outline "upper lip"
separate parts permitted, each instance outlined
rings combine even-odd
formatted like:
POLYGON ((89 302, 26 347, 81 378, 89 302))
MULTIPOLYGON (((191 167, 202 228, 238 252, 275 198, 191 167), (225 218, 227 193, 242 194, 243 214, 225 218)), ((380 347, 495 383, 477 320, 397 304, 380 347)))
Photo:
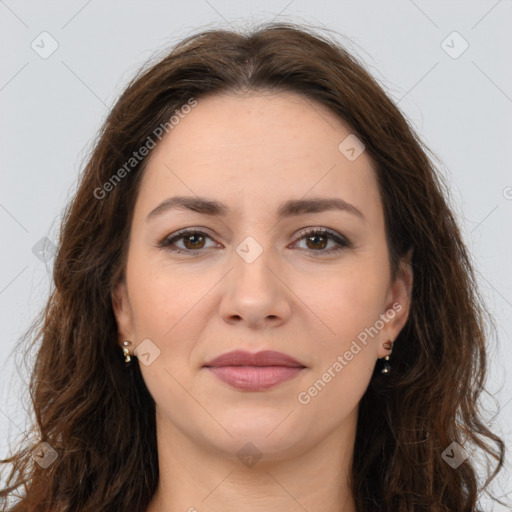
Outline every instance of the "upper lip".
POLYGON ((206 363, 204 366, 208 367, 231 366, 275 366, 298 367, 305 367, 304 365, 289 355, 279 352, 270 350, 266 350, 255 353, 251 353, 244 350, 235 350, 223 354, 206 363))

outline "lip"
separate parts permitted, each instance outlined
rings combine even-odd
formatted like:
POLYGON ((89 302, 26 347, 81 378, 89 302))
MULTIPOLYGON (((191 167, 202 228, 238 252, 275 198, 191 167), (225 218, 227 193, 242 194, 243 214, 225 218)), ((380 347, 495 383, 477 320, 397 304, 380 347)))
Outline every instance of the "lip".
POLYGON ((255 353, 251 353, 244 350, 235 350, 223 354, 206 363, 204 366, 209 367, 234 366, 273 366, 296 367, 305 367, 304 365, 292 357, 284 353, 271 350, 266 350, 255 353))
POLYGON ((294 358, 286 354, 270 350, 253 353, 241 350, 236 350, 220 355, 203 366, 211 371, 217 378, 235 388, 247 391, 263 391, 293 378, 303 371, 306 367, 294 358))

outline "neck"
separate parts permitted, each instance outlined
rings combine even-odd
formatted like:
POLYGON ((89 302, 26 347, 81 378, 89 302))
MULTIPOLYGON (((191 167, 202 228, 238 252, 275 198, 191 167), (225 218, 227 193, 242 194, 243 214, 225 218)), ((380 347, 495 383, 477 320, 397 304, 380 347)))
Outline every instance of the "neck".
POLYGON ((302 451, 298 449, 293 457, 280 457, 276 454, 258 459, 229 457, 186 436, 159 416, 157 410, 157 434, 160 478, 158 488, 146 512, 167 512, 171 510, 193 512, 264 512, 274 512, 288 510, 315 512, 357 512, 349 483, 357 416, 357 410, 336 430, 317 444, 302 451))

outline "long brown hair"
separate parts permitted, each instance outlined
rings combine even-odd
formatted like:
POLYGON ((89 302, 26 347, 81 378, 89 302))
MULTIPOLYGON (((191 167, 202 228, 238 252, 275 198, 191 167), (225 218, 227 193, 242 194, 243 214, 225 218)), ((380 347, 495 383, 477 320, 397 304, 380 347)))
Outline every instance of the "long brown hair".
POLYGON ((40 342, 29 387, 37 424, 32 427, 37 439, 28 439, 15 455, 1 462, 12 465, 7 486, 0 494, 1 511, 145 512, 159 479, 155 421, 155 404, 143 381, 138 363, 125 368, 119 346, 111 293, 123 275, 134 204, 147 157, 128 168, 125 162, 155 134, 156 127, 168 126, 171 116, 193 98, 198 101, 210 94, 251 90, 292 91, 328 107, 355 132, 375 164, 383 206, 393 274, 401 257, 412 247, 414 280, 410 316, 394 345, 391 374, 380 374, 377 366, 360 404, 351 481, 358 512, 475 511, 478 498, 504 464, 504 442, 485 425, 478 405, 485 381, 488 314, 479 295, 470 258, 448 203, 448 193, 428 151, 395 105, 360 63, 332 38, 290 23, 268 23, 244 33, 213 28, 185 38, 170 52, 138 73, 113 107, 98 136, 76 192, 65 212, 53 272, 54 286, 31 343, 40 342), (442 452, 454 441, 465 447, 473 445, 497 466, 483 484, 470 457, 454 470, 442 457, 442 452), (44 441, 58 454, 56 459, 45 469, 34 463, 33 452, 44 441), (22 486, 24 491, 18 503, 8 503, 8 496, 22 486))

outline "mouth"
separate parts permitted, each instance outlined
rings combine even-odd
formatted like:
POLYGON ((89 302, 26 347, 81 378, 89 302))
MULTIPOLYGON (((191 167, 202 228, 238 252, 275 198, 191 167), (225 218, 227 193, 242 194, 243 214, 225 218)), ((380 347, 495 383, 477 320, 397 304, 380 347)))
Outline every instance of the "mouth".
POLYGON ((262 391, 278 385, 295 377, 305 369, 304 367, 266 366, 219 366, 217 367, 207 367, 217 378, 235 388, 247 391, 262 391))
POLYGON ((262 391, 276 386, 297 376, 305 370, 306 366, 287 354, 273 351, 264 351, 253 354, 246 351, 237 350, 223 354, 204 365, 217 378, 231 386, 240 390, 251 391, 262 391))

